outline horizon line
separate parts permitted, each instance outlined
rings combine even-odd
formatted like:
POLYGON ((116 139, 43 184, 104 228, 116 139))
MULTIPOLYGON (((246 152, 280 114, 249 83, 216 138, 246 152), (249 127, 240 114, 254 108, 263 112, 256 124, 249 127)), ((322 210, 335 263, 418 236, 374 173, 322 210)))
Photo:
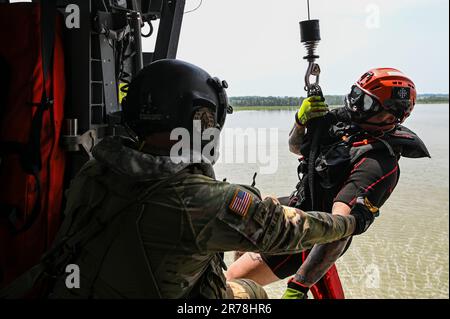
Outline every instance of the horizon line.
MULTIPOLYGON (((236 95, 234 96, 229 96, 230 98, 249 97, 267 97, 286 98, 302 98, 303 96, 282 95, 236 95)), ((420 96, 418 97, 423 96, 437 95, 446 96, 450 96, 450 93, 422 93, 417 95, 420 96)), ((324 94, 324 96, 344 96, 348 94, 346 94, 324 94)))

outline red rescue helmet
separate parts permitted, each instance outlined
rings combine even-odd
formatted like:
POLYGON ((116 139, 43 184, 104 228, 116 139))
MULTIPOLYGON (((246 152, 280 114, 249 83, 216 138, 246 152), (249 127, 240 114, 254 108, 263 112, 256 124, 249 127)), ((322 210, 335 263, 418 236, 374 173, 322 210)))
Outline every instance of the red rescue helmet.
MULTIPOLYGON (((352 88, 350 93, 345 100, 345 106, 354 121, 358 123, 367 123, 366 121, 372 117, 384 111, 394 115, 397 119, 396 123, 401 124, 410 116, 416 103, 417 97, 416 87, 413 81, 400 71, 392 68, 379 68, 370 70, 362 76, 352 88)), ((380 126, 390 125, 395 123, 369 123, 376 124, 380 126)))

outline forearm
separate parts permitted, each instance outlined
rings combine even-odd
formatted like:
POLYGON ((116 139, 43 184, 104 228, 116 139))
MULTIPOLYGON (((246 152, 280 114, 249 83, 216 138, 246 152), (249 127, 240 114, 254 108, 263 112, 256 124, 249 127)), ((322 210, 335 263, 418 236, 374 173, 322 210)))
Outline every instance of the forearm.
POLYGON ((346 238, 336 242, 322 245, 316 245, 311 251, 308 257, 299 270, 296 275, 296 280, 305 286, 310 287, 317 283, 324 276, 340 257, 344 251, 350 238, 346 238))
POLYGON ((213 221, 208 223, 207 228, 215 231, 206 231, 204 227, 199 234, 199 238, 195 241, 200 243, 199 247, 200 251, 214 252, 231 251, 263 252, 270 254, 281 254, 298 253, 310 249, 315 245, 329 243, 351 236, 355 233, 357 224, 354 216, 336 216, 323 212, 305 212, 291 207, 283 206, 275 198, 268 198, 263 201, 255 200, 245 217, 226 209, 220 212, 213 221))
POLYGON ((301 155, 301 147, 303 143, 305 135, 305 128, 295 124, 293 128, 290 133, 289 143, 290 151, 295 154, 300 155, 301 155))
MULTIPOLYGON (((334 216, 328 213, 316 212, 305 212, 288 207, 282 207, 284 213, 276 215, 282 217, 268 228, 272 231, 267 231, 262 239, 264 243, 264 247, 261 252, 277 254, 280 253, 297 253, 311 248, 318 244, 331 243, 350 236, 355 232, 356 222, 354 216, 334 216)), ((275 219, 271 219, 273 223, 275 219)))

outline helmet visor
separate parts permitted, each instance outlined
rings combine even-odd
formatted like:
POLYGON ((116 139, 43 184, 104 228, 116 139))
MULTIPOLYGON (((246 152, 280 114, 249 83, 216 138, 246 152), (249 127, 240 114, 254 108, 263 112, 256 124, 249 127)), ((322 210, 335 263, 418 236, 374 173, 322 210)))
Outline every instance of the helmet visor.
POLYGON ((360 113, 373 114, 380 111, 381 105, 377 99, 363 91, 358 85, 354 85, 348 97, 348 102, 351 108, 355 111, 360 113))

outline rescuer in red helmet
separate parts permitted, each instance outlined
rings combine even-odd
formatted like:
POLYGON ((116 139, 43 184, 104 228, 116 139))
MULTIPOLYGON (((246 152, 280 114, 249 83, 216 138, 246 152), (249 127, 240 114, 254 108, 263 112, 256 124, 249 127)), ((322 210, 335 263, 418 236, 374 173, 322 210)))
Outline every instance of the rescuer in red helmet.
MULTIPOLYGON (((364 198, 364 205, 379 216, 380 209, 390 196, 397 185, 400 177, 399 161, 401 157, 418 158, 430 156, 426 147, 417 135, 402 125, 411 114, 416 103, 417 95, 416 87, 412 80, 399 70, 390 68, 381 68, 368 71, 352 86, 350 93, 346 96, 344 107, 330 111, 323 98, 318 96, 305 99, 295 117, 296 123, 290 135, 290 150, 301 157, 299 172, 300 180, 297 189, 289 199, 289 205, 300 209, 325 211, 337 215, 350 215, 359 198, 364 198), (320 118, 320 151, 314 158, 313 166, 309 165, 313 140, 312 135, 319 133, 308 129, 309 122, 320 118)), ((310 289, 316 298, 335 299, 344 298, 344 293, 334 264, 350 245, 351 237, 337 242, 316 246, 309 252, 297 255, 283 256, 248 253, 243 256, 231 266, 227 274, 228 279, 248 278, 264 285, 293 276, 283 297, 287 299, 305 299, 310 289)))
POLYGON ((364 74, 352 88, 350 94, 346 97, 345 106, 351 117, 354 122, 359 124, 363 128, 371 131, 375 131, 379 130, 386 131, 393 129, 396 125, 401 124, 411 115, 417 100, 417 93, 415 85, 410 79, 401 72, 395 69, 389 68, 381 68, 372 70, 364 74))

